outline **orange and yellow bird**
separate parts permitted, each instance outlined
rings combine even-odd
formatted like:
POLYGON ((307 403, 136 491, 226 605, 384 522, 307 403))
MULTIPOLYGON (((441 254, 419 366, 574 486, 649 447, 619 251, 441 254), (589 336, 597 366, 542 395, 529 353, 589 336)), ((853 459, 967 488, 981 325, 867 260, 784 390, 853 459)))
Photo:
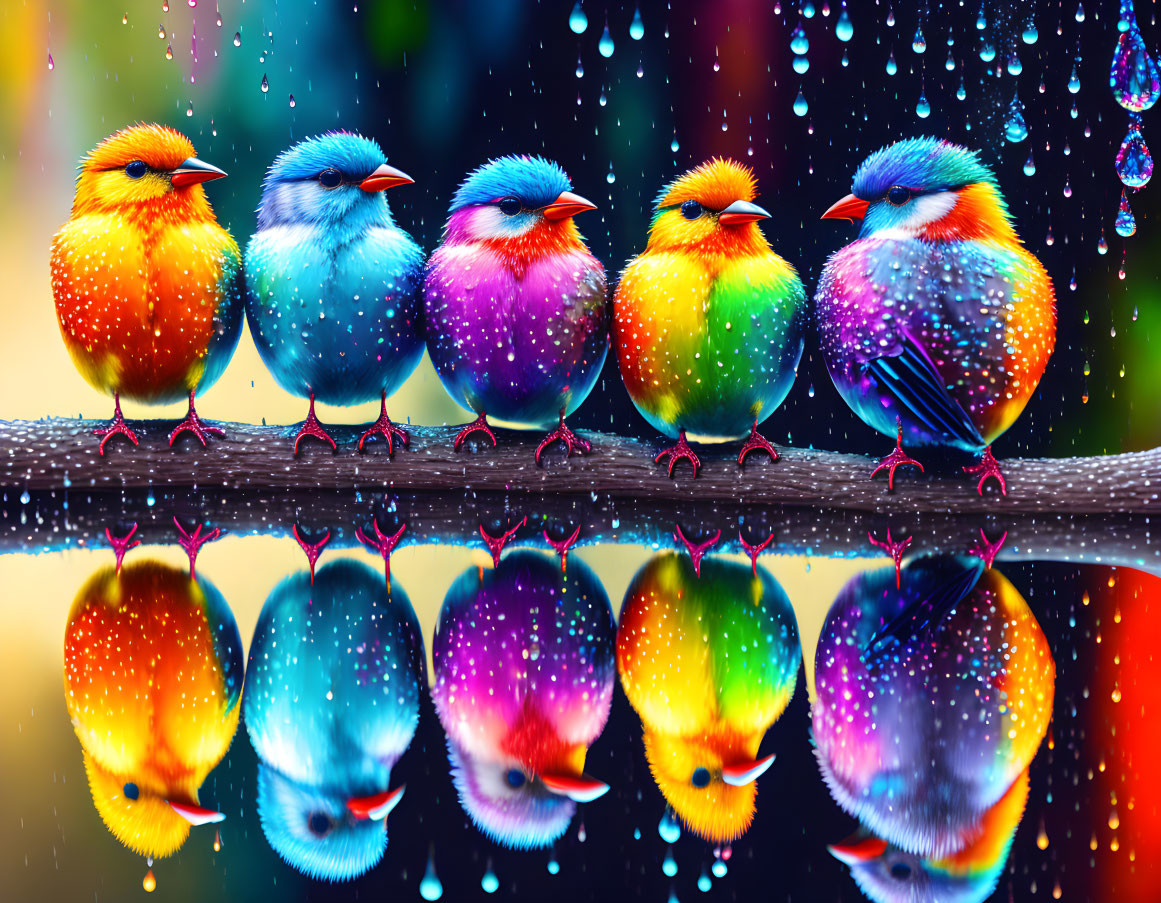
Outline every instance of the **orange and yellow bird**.
POLYGON ((97 431, 101 454, 110 438, 121 433, 136 445, 138 439, 122 418, 120 396, 158 405, 189 396, 189 414, 169 435, 170 445, 182 431, 190 431, 205 445, 207 432, 223 433, 202 423, 194 407, 195 394, 210 387, 223 372, 238 342, 242 316, 240 253, 234 238, 218 224, 201 183, 227 175, 221 170, 198 159, 188 138, 169 127, 147 124, 129 127, 100 142, 82 161, 71 217, 53 238, 51 253, 52 286, 62 335, 76 367, 92 386, 115 397, 113 422, 97 431))
POLYGON ((82 749, 92 800, 103 821, 121 844, 142 855, 159 858, 175 852, 187 838, 191 826, 223 820, 222 814, 199 805, 199 787, 227 752, 238 725, 243 674, 241 642, 236 622, 223 597, 209 581, 155 561, 143 561, 120 568, 102 567, 82 586, 69 614, 64 643, 64 683, 67 708, 82 749))

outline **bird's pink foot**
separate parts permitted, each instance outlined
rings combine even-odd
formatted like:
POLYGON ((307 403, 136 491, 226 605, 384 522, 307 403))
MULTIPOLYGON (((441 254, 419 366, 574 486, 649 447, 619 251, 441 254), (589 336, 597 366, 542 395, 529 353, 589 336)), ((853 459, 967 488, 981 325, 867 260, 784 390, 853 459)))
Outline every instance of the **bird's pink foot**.
POLYGON ((969 553, 978 557, 984 562, 986 568, 991 569, 994 561, 997 555, 1001 549, 1007 537, 1007 531, 1004 532, 999 539, 993 542, 988 539, 983 529, 981 527, 980 534, 982 542, 978 545, 969 550, 969 553))
POLYGON ((888 470, 888 488, 892 491, 895 470, 900 466, 909 465, 918 467, 920 472, 924 472, 923 465, 905 453, 901 446, 902 434, 901 423, 898 428, 896 447, 890 454, 881 460, 871 473, 872 480, 883 468, 888 470))
POLYGON ((579 524, 571 535, 564 540, 560 541, 553 540, 549 535, 546 529, 542 531, 546 541, 557 553, 560 557, 562 574, 566 572, 566 567, 568 551, 575 543, 579 537, 581 529, 579 524))
POLYGON ((321 440, 329 444, 333 450, 337 450, 336 442, 322 426, 315 413, 315 400, 312 392, 309 397, 309 409, 308 416, 304 421, 295 437, 294 446, 294 456, 298 455, 300 442, 307 437, 313 437, 321 440))
POLYGON ((207 425, 196 412, 194 394, 192 389, 189 398, 189 408, 186 418, 173 429, 169 435, 169 446, 173 446, 176 439, 182 432, 191 432, 196 436, 204 447, 208 445, 207 434, 213 434, 219 437, 225 437, 225 430, 207 425))
POLYGON ((494 568, 498 566, 500 558, 505 543, 528 521, 526 516, 517 524, 501 534, 499 537, 494 537, 487 533, 482 524, 479 527, 479 531, 489 550, 493 560, 494 568))
POLYGON ((998 463, 991 450, 990 446, 986 447, 979 463, 974 465, 963 467, 964 473, 981 474, 976 488, 979 495, 983 496, 983 488, 986 481, 990 478, 995 479, 999 486, 1002 495, 1007 496, 1006 482, 998 463))
POLYGON ((383 436, 388 444, 388 455, 393 455, 393 437, 398 437, 406 448, 409 444, 409 435, 404 429, 391 421, 387 414, 385 407, 385 391, 381 399, 381 412, 378 419, 361 435, 358 445, 358 451, 363 451, 364 442, 369 438, 378 435, 383 436))
POLYGON ((178 543, 185 551, 189 559, 191 580, 196 580, 195 564, 197 556, 202 545, 218 538, 221 534, 218 528, 213 529, 202 536, 201 532, 203 525, 199 523, 191 534, 182 527, 177 517, 173 517, 174 524, 179 533, 178 543))
POLYGON ((312 585, 314 581, 316 563, 331 537, 329 529, 321 540, 311 543, 304 539, 300 533, 296 524, 292 528, 293 535, 308 559, 312 585))
POLYGON ((117 573, 121 571, 123 560, 127 551, 140 544, 140 540, 131 540, 138 528, 138 524, 135 521, 128 533, 123 537, 117 537, 113 536, 110 529, 106 528, 105 533, 107 540, 113 548, 116 558, 115 564, 117 573))
POLYGON ((453 446, 454 450, 458 450, 469 435, 475 432, 483 432, 490 438, 494 447, 497 445, 495 436, 486 420, 486 412, 481 412, 476 420, 466 426, 458 433, 453 446))
POLYGON ((687 442, 684 430, 681 430, 676 444, 659 452, 655 458, 655 464, 665 458, 669 458, 668 470, 667 475, 671 478, 674 467, 679 460, 686 459, 692 464, 695 479, 701 462, 687 442))
POLYGON ((390 587, 390 556, 406 528, 406 523, 402 524, 396 533, 389 536, 381 531, 377 523, 377 519, 373 519, 373 525, 375 537, 373 538, 364 533, 360 527, 356 526, 355 533, 357 539, 365 545, 379 553, 384 560, 385 570, 385 578, 389 589, 390 587))
POLYGON ((750 451, 759 450, 767 452, 775 463, 779 460, 779 456, 773 445, 757 431, 758 422, 756 419, 753 425, 751 434, 740 450, 738 457, 738 464, 742 465, 745 457, 750 451))
POLYGON ((868 539, 871 544, 883 550, 892 558, 895 569, 897 590, 900 586, 901 582, 901 562, 905 549, 911 544, 913 537, 909 536, 902 540, 896 541, 892 539, 890 529, 888 528, 886 541, 877 541, 869 531, 868 539))
POLYGON ((703 557, 707 550, 717 542, 721 534, 720 530, 716 531, 714 535, 702 543, 693 543, 682 532, 680 525, 675 524, 675 538, 681 541, 687 549, 691 557, 695 570, 695 574, 700 578, 700 565, 703 557))
POLYGON ((115 435, 125 435, 135 446, 139 444, 137 436, 128 426, 123 417, 119 401, 119 395, 115 395, 115 410, 113 418, 106 427, 93 430, 94 435, 100 437, 99 454, 103 456, 105 444, 115 435))
POLYGON ((535 455, 535 461, 539 465, 541 454, 545 448, 557 441, 564 443, 566 450, 566 457, 570 457, 574 448, 582 454, 587 454, 591 449, 591 443, 577 435, 566 425, 562 414, 558 427, 548 433, 538 446, 535 455))
POLYGON ((752 572, 756 577, 756 568, 757 560, 761 552, 767 548, 774 539, 774 534, 772 531, 767 538, 759 544, 755 545, 748 543, 743 534, 741 528, 739 528, 739 540, 744 549, 751 559, 752 565, 752 572))

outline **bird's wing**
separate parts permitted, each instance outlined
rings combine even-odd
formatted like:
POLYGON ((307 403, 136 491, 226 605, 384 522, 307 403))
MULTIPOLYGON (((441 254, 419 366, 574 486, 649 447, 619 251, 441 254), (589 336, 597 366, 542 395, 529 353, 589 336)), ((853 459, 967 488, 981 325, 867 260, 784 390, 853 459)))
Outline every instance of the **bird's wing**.
MULTIPOLYGON (((953 570, 945 578, 925 587, 901 610, 872 636, 864 649, 864 657, 870 661, 897 645, 913 640, 922 641, 931 637, 947 615, 974 589, 983 572, 982 562, 974 561, 961 565, 953 565, 953 570)), ((905 584, 903 592, 908 592, 905 584)), ((906 576, 919 577, 914 574, 906 576)))
POLYGON ((873 359, 863 365, 882 393, 891 395, 931 430, 944 433, 967 445, 982 447, 987 444, 962 407, 947 391, 944 381, 923 349, 910 335, 905 332, 901 334, 900 348, 897 354, 873 359))

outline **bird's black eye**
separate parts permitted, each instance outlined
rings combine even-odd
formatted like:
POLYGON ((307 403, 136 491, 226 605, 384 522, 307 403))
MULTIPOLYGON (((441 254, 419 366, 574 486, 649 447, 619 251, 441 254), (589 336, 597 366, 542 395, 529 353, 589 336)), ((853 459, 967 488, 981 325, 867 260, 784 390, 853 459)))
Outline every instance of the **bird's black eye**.
POLYGON ((336 188, 343 183, 343 175, 339 170, 331 168, 323 171, 319 174, 318 179, 319 183, 325 188, 330 189, 336 188))
POLYGON ((128 782, 123 787, 123 792, 125 797, 130 800, 137 800, 139 796, 139 790, 136 784, 132 782, 128 782))
POLYGON ((312 834, 320 837, 325 835, 331 830, 332 822, 327 814, 320 812, 314 812, 309 815, 308 820, 308 827, 312 834))
POLYGON ((703 212, 703 208, 701 204, 695 200, 688 200, 682 203, 681 208, 682 215, 687 219, 693 220, 701 216, 703 212))
POLYGON ((912 875, 912 869, 910 865, 902 861, 897 861, 890 866, 890 873, 893 878, 900 881, 906 881, 910 879, 912 875))
POLYGON ((522 786, 526 781, 526 777, 520 769, 512 768, 507 771, 505 775, 506 784, 514 790, 522 786))
POLYGON ((500 211, 507 216, 513 216, 521 212, 522 207, 521 203, 517 198, 511 197, 507 197, 500 200, 498 204, 500 211))
POLYGON ((900 186, 893 186, 886 192, 886 198, 889 203, 894 206, 901 206, 905 204, 910 200, 912 195, 910 189, 900 186))
POLYGON ((125 171, 128 176, 133 179, 138 179, 144 176, 148 172, 148 167, 146 163, 140 160, 136 160, 126 164, 125 171))
POLYGON ((691 784, 697 788, 703 788, 708 786, 711 780, 711 775, 708 769, 704 767, 697 767, 694 771, 691 777, 691 784))

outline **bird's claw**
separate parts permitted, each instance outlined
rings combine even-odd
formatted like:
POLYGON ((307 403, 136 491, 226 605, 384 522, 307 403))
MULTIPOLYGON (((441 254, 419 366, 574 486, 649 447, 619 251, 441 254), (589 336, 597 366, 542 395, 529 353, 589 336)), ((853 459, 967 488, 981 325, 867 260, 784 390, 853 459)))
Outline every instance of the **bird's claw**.
POLYGON ((868 540, 874 546, 881 549, 891 557, 894 563, 897 589, 901 586, 901 561, 905 550, 911 543, 914 537, 910 536, 898 541, 893 540, 888 527, 886 541, 877 541, 868 530, 868 540))
POLYGON ((168 439, 171 448, 180 434, 187 431, 193 433, 204 447, 208 446, 207 434, 213 434, 221 438, 225 438, 225 431, 217 427, 210 426, 204 422, 196 412, 194 398, 194 391, 190 391, 189 408, 186 418, 177 425, 171 432, 168 439))
POLYGON ((963 472, 973 474, 981 474, 977 486, 977 492, 982 498, 984 483, 990 478, 995 479, 999 486, 1002 495, 1007 496, 1006 482, 998 463, 991 450, 989 445, 984 451, 979 464, 964 466, 963 472))
POLYGON ((545 540, 557 553, 560 557, 562 574, 566 572, 567 557, 569 549, 573 546, 579 537, 581 529, 579 524, 571 535, 567 538, 561 541, 553 540, 549 535, 546 529, 542 530, 545 540))
POLYGON ((896 446, 889 455, 882 459, 870 474, 872 479, 883 469, 888 469, 888 489, 893 491, 893 483, 895 471, 899 466, 909 465, 916 466, 921 473, 925 471, 922 464, 908 455, 902 448, 901 442, 902 438, 902 428, 900 423, 898 430, 896 446))
POLYGON ((505 544, 528 520, 525 515, 517 524, 504 532, 498 537, 493 537, 485 531, 483 524, 479 525, 479 531, 488 548, 493 560, 494 567, 498 567, 501 553, 505 544))
POLYGON ((486 420, 486 412, 481 412, 475 421, 467 425, 458 433, 453 445, 454 450, 458 451, 468 436, 474 432, 484 432, 491 440, 494 448, 497 443, 495 436, 486 420))
POLYGON ((779 460, 779 455, 773 445, 757 431, 758 421, 755 420, 749 437, 740 450, 737 461, 739 465, 742 465, 745 458, 748 453, 755 450, 759 450, 767 452, 775 463, 779 460))
POLYGON ((984 562, 986 568, 991 569, 995 559, 1002 547, 1008 534, 1006 530, 997 541, 990 541, 982 528, 980 530, 981 543, 969 550, 969 553, 978 557, 984 562))
POLYGON ((196 580, 195 565, 197 556, 200 550, 201 546, 220 537, 221 533, 220 529, 215 528, 201 536, 202 524, 198 524, 192 533, 185 531, 176 516, 172 519, 179 534, 178 542, 189 558, 191 580, 196 580))
POLYGON ((587 454, 591 449, 591 443, 574 433, 565 423, 563 414, 560 419, 559 426, 548 433, 538 446, 535 453, 535 461, 539 466, 541 454, 545 448, 557 441, 564 443, 566 450, 566 458, 571 456, 572 451, 576 449, 582 454, 587 454))
POLYGON ((114 416, 106 427, 99 428, 92 431, 94 435, 100 437, 99 454, 103 457, 105 444, 115 435, 125 435, 134 446, 138 445, 138 439, 135 433, 128 426, 123 417, 119 402, 119 396, 115 396, 115 409, 114 416))
POLYGON ((369 438, 379 435, 386 439, 388 446, 388 456, 393 455, 393 437, 398 437, 406 448, 409 444, 409 434, 401 427, 391 421, 387 414, 385 407, 385 392, 381 399, 381 412, 378 419, 361 435, 357 446, 358 451, 362 452, 365 441, 369 438))
POLYGON ((377 519, 373 519, 373 525, 375 537, 373 538, 364 533, 360 527, 356 526, 355 531, 356 538, 365 545, 378 552, 384 561, 385 569, 385 578, 390 589, 390 556, 406 528, 406 524, 401 524, 396 533, 390 536, 382 532, 377 523, 377 519))
POLYGON ((679 524, 675 524, 675 538, 682 542, 688 550, 694 566, 696 576, 700 577, 700 567, 701 561, 706 551, 716 543, 720 537, 721 533, 720 529, 716 531, 714 535, 701 543, 693 543, 685 536, 679 524))
POLYGON ((131 540, 138 528, 138 524, 134 522, 128 533, 123 537, 114 537, 109 528, 105 528, 105 535, 107 540, 113 548, 116 558, 116 572, 120 573, 123 561, 127 551, 140 544, 140 540, 131 540))
POLYGON ((317 560, 332 536, 329 529, 320 541, 313 543, 307 542, 300 534, 296 523, 292 528, 293 535, 309 561, 311 585, 313 585, 317 560))
POLYGON ((337 451, 336 442, 322 426, 315 413, 315 400, 312 392, 309 397, 309 408, 308 415, 297 432, 294 443, 294 455, 297 456, 299 452, 299 446, 302 440, 307 437, 313 437, 321 440, 329 444, 333 450, 337 451))
POLYGON ((757 560, 761 552, 765 550, 774 539, 774 532, 770 533, 767 538, 757 545, 750 544, 745 538, 740 527, 739 527, 739 540, 744 549, 751 559, 752 565, 752 574, 756 577, 756 568, 757 560))
POLYGON ((695 479, 700 466, 700 461, 686 440, 685 431, 681 430, 676 444, 659 452, 654 459, 656 464, 668 456, 669 460, 667 476, 671 477, 675 466, 678 461, 684 459, 689 461, 693 468, 695 479))

